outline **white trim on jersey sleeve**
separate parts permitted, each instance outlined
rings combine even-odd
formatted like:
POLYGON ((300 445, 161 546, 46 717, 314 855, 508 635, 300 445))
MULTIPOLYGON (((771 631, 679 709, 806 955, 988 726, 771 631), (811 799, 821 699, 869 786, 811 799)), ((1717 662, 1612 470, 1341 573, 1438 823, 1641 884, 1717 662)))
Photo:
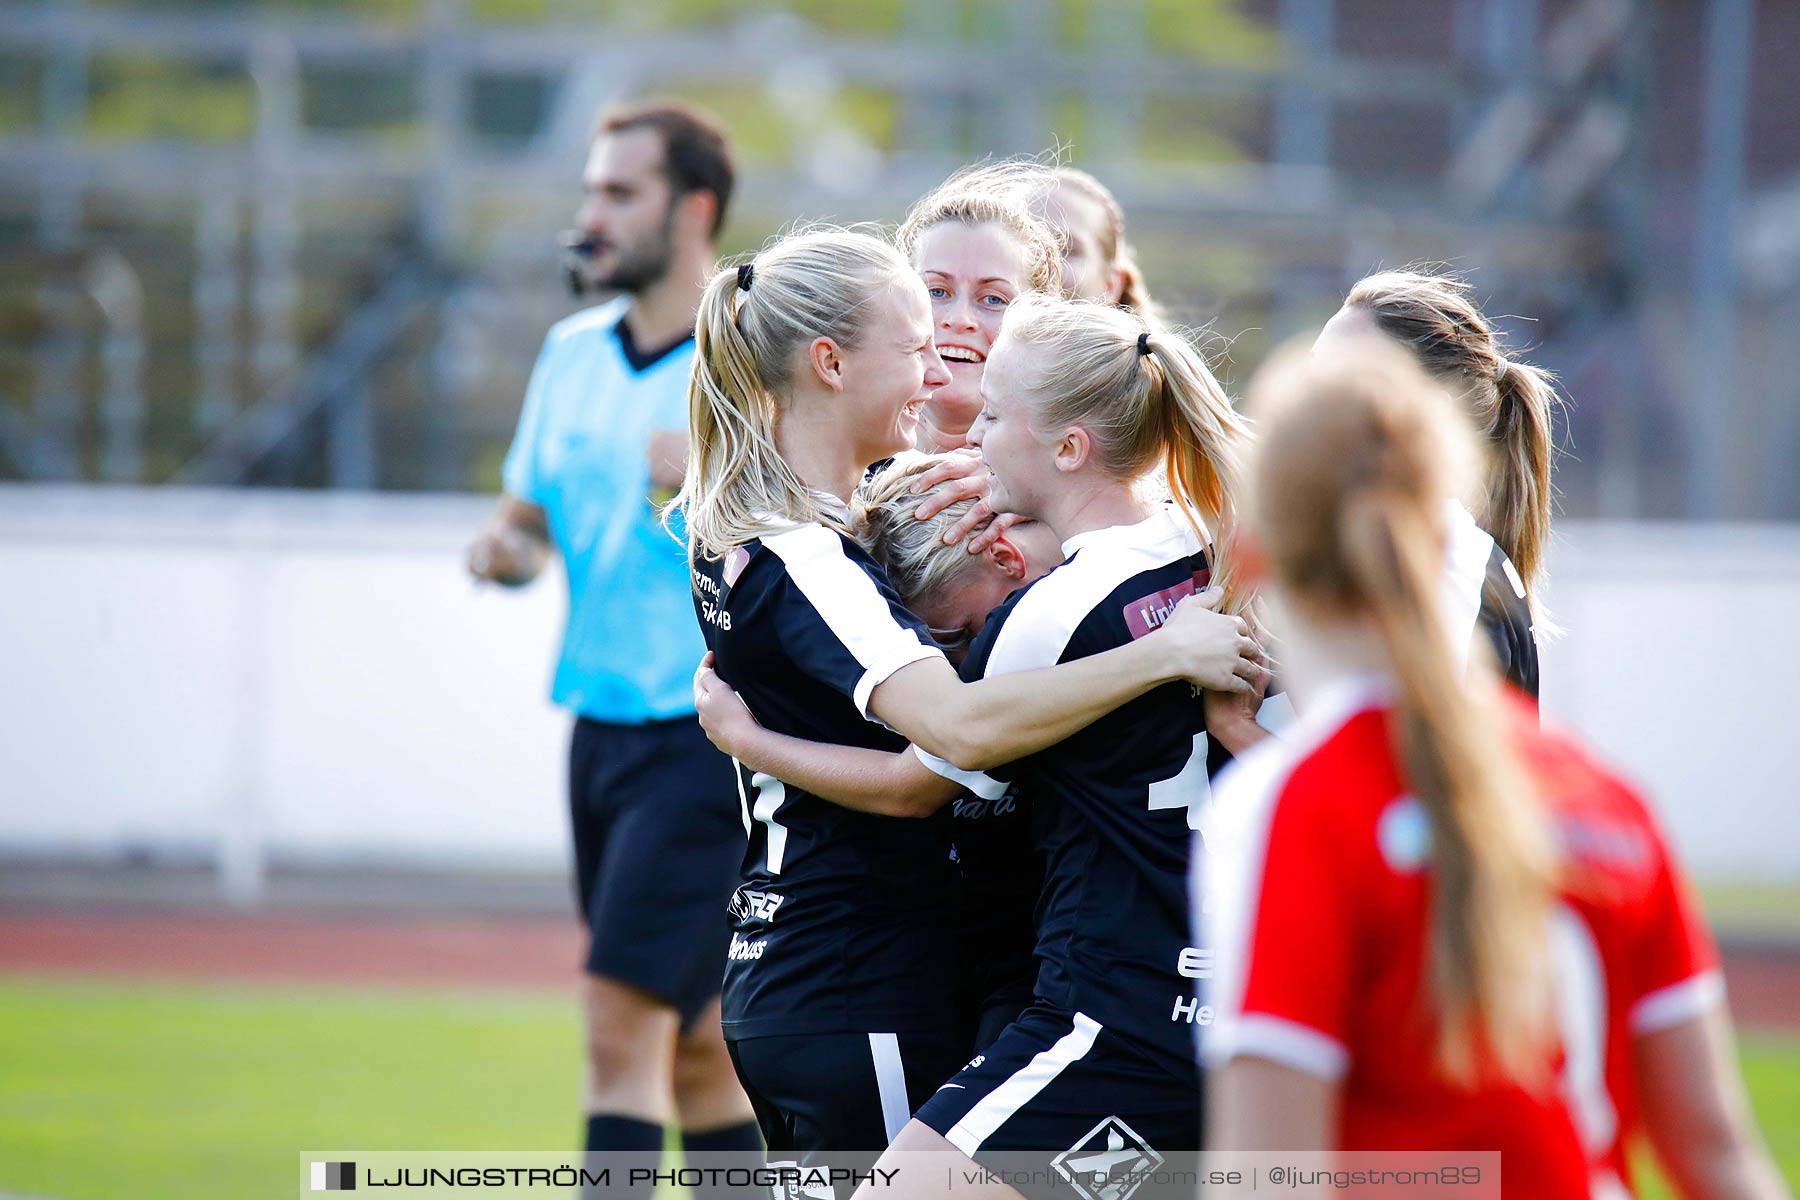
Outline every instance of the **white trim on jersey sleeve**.
POLYGON ((1078 627, 1112 591, 1136 574, 1163 566, 1198 552, 1203 548, 1194 529, 1168 505, 1137 525, 1095 530, 1070 539, 1064 544, 1076 556, 1035 583, 1015 602, 996 638, 982 674, 986 677, 1058 665, 1078 627))
POLYGON ((1701 1015, 1724 1000, 1725 984, 1722 973, 1714 968, 1646 994, 1633 1005, 1628 1016, 1628 1025, 1633 1034, 1641 1036, 1662 1031, 1701 1015))
POLYGON ((1441 588, 1441 602, 1454 649, 1459 657, 1459 668, 1466 666, 1468 654, 1479 632, 1478 625, 1488 563, 1495 544, 1493 538, 1479 527, 1470 513, 1459 501, 1447 501, 1446 514, 1447 546, 1441 588))
POLYGON ((1350 1052, 1342 1042, 1307 1025, 1260 1013, 1237 1016, 1228 1024, 1215 1027, 1208 1038, 1206 1051, 1208 1067, 1219 1067, 1233 1058, 1251 1056, 1266 1059, 1328 1081, 1340 1080, 1347 1072, 1350 1064, 1350 1052))
POLYGON ((845 554, 839 534, 821 525, 807 524, 782 533, 763 535, 761 544, 781 559, 790 578, 832 633, 864 669, 851 694, 859 713, 868 718, 867 704, 873 689, 907 664, 932 658, 943 658, 942 650, 922 642, 915 631, 896 620, 888 602, 866 571, 845 554))
POLYGON ((1049 1048, 1036 1054, 1027 1064, 980 1099, 945 1135, 946 1140, 971 1158, 994 1132, 1055 1080, 1067 1067, 1083 1058, 1091 1049, 1103 1026, 1083 1013, 1075 1012, 1072 1031, 1049 1048))
POLYGON ((943 659, 943 653, 939 648, 925 645, 915 638, 910 649, 900 647, 886 657, 869 666, 857 684, 852 697, 857 710, 866 718, 873 719, 868 711, 868 704, 874 688, 902 668, 916 662, 934 658, 943 659))
POLYGON ((922 764, 934 773, 961 786, 967 790, 984 799, 997 799, 1004 795, 1009 785, 1005 782, 980 771, 965 770, 915 745, 909 748, 922 764))

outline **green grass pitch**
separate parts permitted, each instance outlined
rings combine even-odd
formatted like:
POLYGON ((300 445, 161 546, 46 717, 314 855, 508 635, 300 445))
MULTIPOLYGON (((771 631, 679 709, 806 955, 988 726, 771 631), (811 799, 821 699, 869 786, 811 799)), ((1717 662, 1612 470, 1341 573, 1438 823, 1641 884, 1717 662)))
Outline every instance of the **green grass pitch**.
MULTIPOLYGON (((241 987, 14 980, 0 981, 0 1192, 81 1200, 236 1200, 292 1194, 298 1152, 304 1149, 555 1150, 572 1147, 578 1135, 579 1037, 574 998, 536 995, 331 991, 301 993, 241 987)), ((1744 1038, 1745 1071, 1763 1127, 1789 1180, 1800 1179, 1800 1036, 1744 1038)))

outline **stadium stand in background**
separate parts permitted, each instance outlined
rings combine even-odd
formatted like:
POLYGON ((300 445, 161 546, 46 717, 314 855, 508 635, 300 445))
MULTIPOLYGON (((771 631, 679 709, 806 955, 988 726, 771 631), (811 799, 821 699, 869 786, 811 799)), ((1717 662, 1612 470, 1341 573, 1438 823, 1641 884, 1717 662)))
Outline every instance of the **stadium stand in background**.
POLYGON ((729 113, 747 156, 745 197, 726 249, 753 245, 795 216, 889 219, 956 164, 984 154, 1037 152, 1059 139, 1120 193, 1157 292, 1231 340, 1224 373, 1241 381, 1271 343, 1323 320, 1344 284, 1376 265, 1442 258, 1473 269, 1491 311, 1538 313, 1537 324, 1512 329, 1575 395, 1559 479, 1568 516, 1800 517, 1800 407, 1791 403, 1800 285, 1800 120, 1782 98, 1800 46, 1800 9, 1770 0, 1681 5, 1635 0, 1464 0, 1415 7, 1402 22, 1384 0, 1071 0, 963 6, 951 0, 644 5, 563 0, 319 0, 260 4, 37 0, 0 11, 0 471, 2 477, 431 490, 492 489, 536 333, 570 304, 555 291, 553 238, 575 200, 567 174, 600 104, 643 91, 688 96, 729 113))

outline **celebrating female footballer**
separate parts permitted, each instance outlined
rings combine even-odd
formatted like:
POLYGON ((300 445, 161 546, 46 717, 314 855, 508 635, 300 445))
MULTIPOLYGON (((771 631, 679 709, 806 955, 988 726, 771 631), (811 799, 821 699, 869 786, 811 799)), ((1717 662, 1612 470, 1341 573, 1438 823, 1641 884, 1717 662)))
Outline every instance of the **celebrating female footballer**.
POLYGON ((1535 599, 1543 578, 1552 511, 1552 417, 1556 400, 1550 374, 1506 354, 1497 332, 1472 300, 1468 285, 1450 276, 1394 270, 1359 280, 1314 345, 1324 351, 1376 333, 1398 343, 1464 408, 1487 443, 1485 486, 1473 513, 1459 506, 1452 510, 1451 551, 1446 560, 1445 600, 1460 628, 1484 633, 1507 680, 1534 699, 1540 690, 1536 630, 1552 631, 1535 599))
POLYGON ((1078 168, 1066 166, 1048 169, 1030 188, 1030 205, 1058 237, 1063 291, 1071 297, 1128 308, 1147 322, 1159 322, 1160 315, 1126 234, 1123 210, 1110 190, 1093 175, 1078 168))
MULTIPOLYGON (((1178 607, 1153 635, 1057 669, 964 685, 867 553, 849 535, 846 500, 869 465, 911 446, 921 404, 949 380, 933 344, 929 299, 917 273, 891 246, 867 234, 827 229, 794 234, 708 284, 698 313, 688 472, 677 505, 687 526, 698 613, 719 673, 766 726, 801 738, 896 750, 907 740, 963 769, 987 768, 1053 745, 1124 703, 1181 679, 1224 690, 1248 690, 1261 669, 1245 657, 1237 621, 1191 601, 1178 607)), ((725 1036, 772 1152, 856 1151, 884 1145, 923 1096, 956 1067, 963 1044, 953 996, 930 980, 950 964, 947 821, 910 821, 850 811, 767 773, 747 773, 741 784, 751 837, 733 910, 734 932, 724 987, 725 1036)))
MULTIPOLYGON (((981 796, 1001 796, 1012 783, 1031 799, 1047 862, 1037 930, 1039 968, 1033 1005, 922 1107, 889 1153, 934 1150, 977 1162, 1009 1150, 1074 1150, 1110 1120, 1144 1145, 1191 1150, 1199 1138, 1198 1089, 1186 1016, 1194 1011, 1179 967, 1187 950, 1185 879, 1188 837, 1207 794, 1205 707, 1187 688, 1159 688, 1005 770, 965 771, 916 746, 918 760, 947 777, 934 799, 940 806, 962 783, 981 796)), ((965 675, 991 682, 1055 663, 1080 663, 1143 640, 1214 572, 1229 579, 1231 563, 1209 561, 1207 528, 1229 537, 1232 486, 1246 431, 1196 352, 1173 334, 1153 333, 1122 310, 1028 296, 1011 305, 982 382, 984 407, 970 434, 993 470, 997 502, 1053 529, 1070 560, 991 614, 964 662, 965 675), (1161 467, 1178 501, 1165 503, 1143 485, 1161 467)))
POLYGON ((1017 200, 1048 173, 1030 162, 1010 161, 976 166, 958 172, 913 207, 897 233, 897 244, 923 278, 931 301, 934 343, 951 378, 922 406, 918 448, 929 453, 957 450, 967 446, 967 432, 981 406, 979 387, 983 367, 1009 303, 1031 291, 1055 294, 1060 288, 1058 253, 1054 233, 1017 200))

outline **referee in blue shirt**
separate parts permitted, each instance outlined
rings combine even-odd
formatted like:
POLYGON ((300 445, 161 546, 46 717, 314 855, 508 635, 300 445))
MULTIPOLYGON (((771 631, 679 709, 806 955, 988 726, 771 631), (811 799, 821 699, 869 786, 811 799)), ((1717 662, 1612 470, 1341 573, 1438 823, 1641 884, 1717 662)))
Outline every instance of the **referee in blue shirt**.
POLYGON ((708 743, 694 716, 691 678, 705 647, 693 617, 684 547, 661 526, 656 503, 678 488, 684 471, 693 320, 734 182, 729 146, 715 122, 684 106, 654 105, 611 113, 600 124, 583 174, 585 194, 572 240, 572 284, 620 293, 612 302, 577 313, 551 329, 531 378, 515 438, 505 462, 500 508, 469 550, 469 569, 478 579, 519 586, 538 576, 554 548, 565 564, 571 603, 552 698, 577 714, 570 750, 569 785, 579 901, 591 935, 585 1005, 588 1151, 659 1151, 665 1125, 678 1118, 686 1150, 760 1150, 756 1125, 721 1039, 719 994, 729 937, 727 908, 744 845, 733 766, 708 743))

